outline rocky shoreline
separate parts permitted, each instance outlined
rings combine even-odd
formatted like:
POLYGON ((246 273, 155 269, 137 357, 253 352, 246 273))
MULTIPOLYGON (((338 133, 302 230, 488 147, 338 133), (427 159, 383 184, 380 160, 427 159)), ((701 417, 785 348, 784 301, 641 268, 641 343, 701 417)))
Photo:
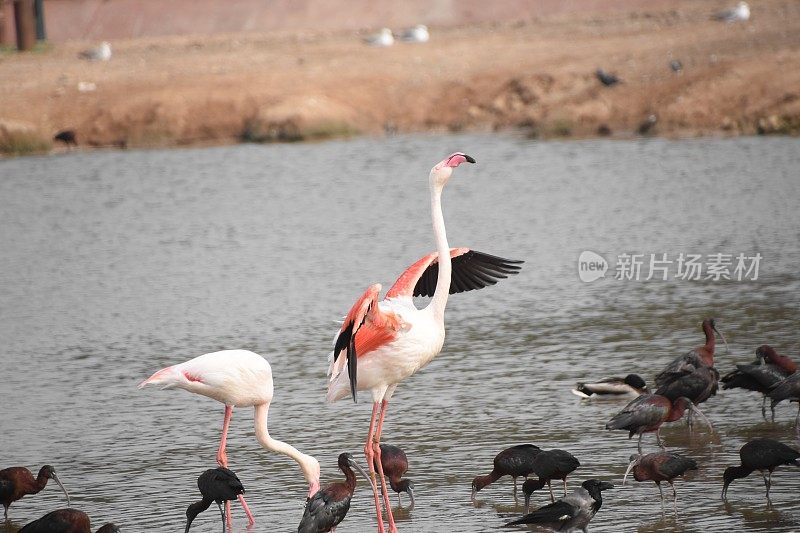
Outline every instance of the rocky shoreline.
POLYGON ((152 147, 239 142, 286 142, 358 135, 385 135, 394 133, 521 130, 534 138, 655 135, 670 137, 800 133, 800 4, 785 0, 766 0, 755 7, 751 21, 726 25, 708 17, 718 2, 677 1, 674 8, 649 11, 617 11, 603 15, 561 15, 546 19, 431 29, 431 42, 379 48, 366 47, 355 32, 246 34, 205 37, 161 37, 114 42, 114 55, 108 62, 88 62, 77 57, 87 43, 53 44, 31 54, 0 53, 0 149, 7 153, 49 150, 53 134, 66 129, 74 131, 78 146, 152 147), (622 81, 607 87, 594 74, 598 67, 615 74, 622 81))

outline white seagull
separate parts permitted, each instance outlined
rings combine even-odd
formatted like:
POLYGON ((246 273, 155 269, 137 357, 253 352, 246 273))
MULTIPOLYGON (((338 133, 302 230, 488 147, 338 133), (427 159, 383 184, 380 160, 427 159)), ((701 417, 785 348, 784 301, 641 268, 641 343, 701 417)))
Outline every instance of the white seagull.
POLYGON ((742 21, 747 21, 750 17, 750 10, 749 5, 743 1, 737 4, 736 8, 723 11, 716 14, 712 17, 716 20, 722 21, 730 23, 742 21))
POLYGON ((79 57, 91 61, 108 61, 112 55, 111 46, 109 42, 104 41, 97 47, 91 48, 80 52, 79 57))
POLYGON ((381 47, 385 47, 392 46, 395 41, 394 36, 392 32, 389 28, 384 27, 376 34, 367 37, 363 39, 365 43, 371 46, 381 47))
POLYGON ((430 35, 427 26, 420 24, 411 28, 403 30, 398 39, 405 42, 412 42, 423 43, 429 41, 430 35))

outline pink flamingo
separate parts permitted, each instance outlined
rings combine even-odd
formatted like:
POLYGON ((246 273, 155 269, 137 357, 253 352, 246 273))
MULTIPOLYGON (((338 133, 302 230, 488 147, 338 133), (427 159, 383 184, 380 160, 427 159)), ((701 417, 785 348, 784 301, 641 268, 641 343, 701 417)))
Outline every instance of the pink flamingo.
POLYGON ((462 153, 454 153, 434 166, 429 175, 433 226, 437 250, 414 263, 401 275, 382 300, 377 300, 382 288, 380 284, 372 285, 356 302, 347 315, 335 340, 329 368, 330 381, 327 396, 329 403, 352 395, 355 402, 357 390, 368 390, 372 393, 373 409, 364 450, 369 468, 380 533, 384 531, 380 500, 376 484, 376 466, 381 479, 383 499, 391 533, 397 532, 392 513, 381 461, 380 438, 389 401, 399 383, 425 366, 440 352, 445 338, 444 313, 449 294, 478 289, 495 284, 498 279, 518 272, 521 261, 509 260, 464 248, 449 249, 441 206, 441 194, 454 169, 464 162, 475 163, 474 158, 462 153), (413 303, 412 296, 432 296, 429 306, 418 310, 413 303))
MULTIPOLYGON (((233 407, 254 407, 255 437, 264 448, 286 455, 298 463, 309 486, 308 497, 313 496, 319 488, 320 468, 318 461, 313 457, 302 453, 290 445, 272 438, 268 431, 268 410, 273 397, 273 380, 270 364, 261 356, 248 350, 226 350, 202 355, 185 362, 159 370, 139 385, 139 389, 149 385, 159 386, 163 389, 179 388, 217 400, 225 405, 225 412, 220 446, 217 453, 217 463, 227 469, 226 440, 233 407)), ((251 525, 254 519, 241 493, 238 497, 251 525)), ((227 523, 231 525, 230 502, 226 501, 227 523)))

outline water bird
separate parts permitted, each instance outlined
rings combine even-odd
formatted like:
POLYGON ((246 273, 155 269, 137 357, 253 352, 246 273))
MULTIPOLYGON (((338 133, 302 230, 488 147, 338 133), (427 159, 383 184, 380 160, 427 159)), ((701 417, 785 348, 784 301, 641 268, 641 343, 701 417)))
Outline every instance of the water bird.
POLYGON ((569 532, 577 530, 588 531, 588 524, 600 509, 602 505, 602 491, 613 488, 613 484, 595 479, 590 479, 583 482, 581 487, 577 488, 570 494, 554 502, 544 506, 518 519, 506 523, 504 527, 523 524, 533 524, 560 532, 569 532))
POLYGON ((472 482, 472 493, 471 498, 474 500, 477 493, 485 487, 506 475, 512 476, 514 483, 514 487, 513 494, 516 499, 518 477, 526 477, 533 473, 533 464, 534 460, 542 451, 539 447, 531 444, 522 444, 510 447, 497 454, 493 461, 493 470, 487 475, 475 477, 472 482))
POLYGON ((8 510, 11 504, 16 501, 27 495, 33 495, 38 493, 45 488, 49 479, 53 479, 59 486, 64 493, 67 500, 67 506, 71 503, 66 489, 59 479, 54 468, 50 465, 43 465, 39 471, 35 479, 30 470, 24 467, 11 467, 0 470, 0 502, 4 507, 4 518, 8 519, 8 510))
POLYGON ((705 341, 704 345, 696 347, 685 354, 676 358, 672 361, 656 376, 655 381, 656 385, 660 386, 684 375, 702 366, 710 367, 714 366, 714 357, 716 345, 716 340, 715 333, 719 335, 727 347, 727 343, 723 335, 716 327, 716 321, 713 317, 702 320, 701 328, 705 336, 705 341))
POLYGON ((338 466, 345 475, 345 481, 332 483, 321 489, 307 501, 304 513, 298 528, 298 533, 323 533, 335 530, 336 526, 344 519, 350 507, 350 503, 356 486, 356 476, 351 468, 356 468, 366 479, 370 478, 349 452, 338 455, 338 466))
MULTIPOLYGON (((19 530, 17 533, 91 533, 90 520, 86 513, 76 509, 68 508, 53 511, 34 521, 29 523, 19 530)), ((96 533, 119 533, 120 529, 114 523, 106 523, 97 530, 96 533)))
MULTIPOLYGON (((727 342, 716 326, 715 318, 707 318, 702 321, 701 327, 704 333, 706 340, 705 344, 695 348, 683 355, 676 358, 665 367, 655 378, 656 389, 655 393, 666 397, 673 401, 680 397, 689 398, 696 406, 716 394, 718 387, 719 373, 714 367, 714 358, 716 343, 715 333, 719 335, 727 347, 727 342)), ((691 425, 692 412, 690 411, 687 421, 691 425)))
POLYGON ((738 3, 736 8, 724 10, 714 14, 712 18, 719 21, 730 23, 750 20, 750 13, 751 15, 749 5, 743 1, 738 3))
POLYGON ((525 509, 527 513, 531 496, 533 492, 542 488, 546 484, 550 490, 551 501, 555 501, 551 483, 552 480, 563 480, 564 496, 567 496, 567 484, 566 479, 568 475, 574 471, 580 466, 580 462, 570 453, 566 451, 558 449, 551 450, 543 450, 534 457, 532 464, 533 473, 539 479, 527 479, 523 484, 522 490, 525 496, 525 509))
MULTIPOLYGON (((334 349, 330 355, 328 401, 332 402, 351 396, 355 402, 358 389, 371 391, 373 406, 364 452, 370 472, 380 532, 384 531, 375 477, 374 461, 381 465, 380 438, 389 402, 398 384, 428 364, 441 350, 445 338, 444 313, 449 294, 481 289, 519 271, 521 261, 508 260, 466 248, 449 249, 441 205, 441 194, 456 167, 466 162, 474 164, 475 158, 457 151, 435 165, 429 175, 432 220, 437 251, 427 255, 412 265, 403 273, 380 302, 381 284, 371 285, 351 308, 334 340, 334 349), (432 297, 430 302, 424 309, 416 309, 413 296, 432 297)), ((378 468, 391 533, 396 532, 382 468, 378 468)))
POLYGON ((726 500, 728 487, 733 480, 746 477, 756 470, 761 472, 766 488, 766 496, 768 500, 771 486, 771 474, 778 467, 784 465, 791 465, 800 467, 800 452, 776 440, 765 438, 756 438, 743 445, 739 452, 742 465, 728 467, 723 473, 723 483, 722 498, 726 500))
POLYGON ((199 476, 197 480, 198 488, 202 496, 201 500, 190 505, 186 511, 187 521, 185 533, 189 532, 192 523, 196 516, 209 508, 212 502, 217 504, 221 514, 223 525, 223 533, 225 532, 225 513, 221 503, 237 499, 239 495, 243 495, 245 490, 240 480, 234 472, 224 467, 219 467, 214 469, 208 469, 199 476))
POLYGON ((771 406, 774 411, 774 406, 782 401, 788 399, 799 402, 798 413, 796 417, 795 424, 798 440, 800 440, 800 373, 796 372, 788 377, 772 386, 767 395, 771 400, 771 406))
POLYGON ((639 434, 638 445, 638 452, 642 453, 641 444, 643 433, 656 431, 656 439, 659 446, 664 449, 660 436, 660 428, 663 423, 679 420, 687 409, 695 412, 702 417, 711 428, 712 426, 704 414, 687 398, 682 397, 675 400, 674 402, 663 396, 655 394, 646 394, 635 398, 608 422, 605 427, 610 430, 621 429, 629 431, 629 439, 635 434, 639 434))
POLYGON ((668 482, 672 488, 673 494, 673 506, 677 514, 677 496, 673 481, 678 477, 684 476, 687 471, 697 469, 697 462, 693 459, 673 452, 657 452, 645 455, 637 454, 631 455, 630 462, 623 479, 623 487, 629 474, 633 471, 634 479, 639 482, 648 481, 653 481, 658 487, 661 499, 662 511, 664 507, 664 497, 661 485, 662 480, 668 482))
POLYGON ((609 87, 613 86, 621 81, 617 76, 611 73, 605 71, 601 68, 597 68, 595 74, 597 78, 604 86, 609 87))
POLYGON ((603 379, 596 382, 581 382, 577 383, 575 389, 572 389, 572 393, 580 397, 588 398, 594 395, 602 397, 609 396, 637 395, 648 393, 648 389, 643 378, 636 374, 628 374, 625 378, 613 377, 603 379))
POLYGON ((405 29, 399 34, 399 40, 406 42, 424 43, 429 41, 430 35, 427 26, 419 24, 411 28, 405 29))
POLYGON ((76 133, 73 129, 66 129, 58 132, 54 135, 53 140, 62 142, 68 146, 68 147, 77 146, 76 133))
POLYGON ((378 47, 388 47, 393 45, 395 41, 394 36, 392 32, 389 28, 384 27, 377 33, 364 38, 362 41, 371 46, 378 47))
MULTIPOLYGON (((262 447, 290 457, 298 463, 309 486, 309 498, 319 489, 320 466, 316 459, 299 451, 290 445, 271 437, 268 431, 268 411, 273 398, 273 378, 270 364, 261 356, 248 350, 226 350, 205 354, 182 363, 161 369, 139 384, 140 389, 147 386, 159 386, 163 389, 179 388, 217 400, 225 405, 225 411, 220 445, 217 454, 217 463, 227 469, 226 439, 234 407, 254 407, 255 435, 262 447)), ((239 493, 238 498, 251 524, 255 522, 243 496, 239 493)), ((227 523, 231 523, 230 504, 226 502, 227 523)))
MULTIPOLYGON (((401 479, 408 469, 408 459, 405 453, 400 447, 388 444, 380 444, 381 453, 382 467, 384 476, 388 477, 390 486, 394 492, 398 493, 398 504, 401 505, 400 496, 401 492, 406 492, 410 499, 410 503, 409 510, 413 509, 415 504, 414 493, 414 483, 409 479, 401 479)), ((377 463, 373 466, 378 469, 377 463)))
POLYGON ((106 61, 110 60, 112 53, 110 42, 103 41, 99 46, 84 50, 79 53, 79 58, 91 61, 106 61))
MULTIPOLYGON (((780 355, 771 347, 767 345, 763 345, 756 349, 756 360, 751 364, 737 364, 736 369, 723 376, 721 380, 724 390, 738 388, 758 392, 763 395, 762 408, 762 417, 766 418, 766 405, 767 395, 772 387, 796 371, 796 365, 790 358, 780 355)), ((773 422, 775 417, 774 403, 771 407, 773 422)))

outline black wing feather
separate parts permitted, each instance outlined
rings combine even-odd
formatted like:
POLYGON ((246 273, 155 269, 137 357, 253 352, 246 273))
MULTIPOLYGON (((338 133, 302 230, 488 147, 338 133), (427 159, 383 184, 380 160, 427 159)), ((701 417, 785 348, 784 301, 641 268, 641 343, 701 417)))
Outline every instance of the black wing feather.
POLYGON ((542 507, 526 515, 519 519, 506 523, 506 526, 522 524, 552 524, 562 522, 567 519, 575 517, 576 509, 571 505, 561 500, 555 502, 542 507), (565 516, 569 518, 562 518, 565 516))
MULTIPOLYGON (((449 292, 452 294, 477 290, 495 284, 499 280, 518 273, 524 261, 507 259, 474 250, 470 250, 452 259, 452 276, 449 292)), ((439 266, 438 261, 431 264, 423 273, 415 286, 413 296, 432 297, 436 288, 439 266)))

